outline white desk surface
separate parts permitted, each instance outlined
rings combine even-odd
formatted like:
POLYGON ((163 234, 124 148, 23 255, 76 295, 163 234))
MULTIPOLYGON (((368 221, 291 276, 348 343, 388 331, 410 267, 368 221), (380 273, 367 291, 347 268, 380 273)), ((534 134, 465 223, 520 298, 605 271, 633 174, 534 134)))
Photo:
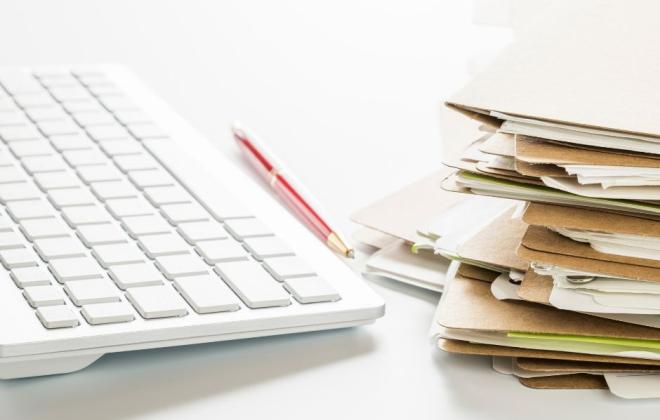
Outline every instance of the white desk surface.
MULTIPOLYGON (((227 129, 230 120, 239 119, 263 135, 349 233, 356 228, 347 219, 352 211, 438 167, 442 156, 438 112, 442 100, 466 80, 468 62, 492 31, 472 26, 469 2, 428 1, 176 1, 4 1, 0 7, 0 64, 40 64, 118 62, 130 66, 148 84, 227 153, 235 153, 227 129)), ((513 379, 493 373, 486 358, 449 356, 433 349, 426 335, 439 295, 384 280, 370 283, 387 301, 387 315, 371 326, 354 329, 110 355, 76 374, 0 382, 0 418, 5 419, 172 419, 251 418, 334 419, 340 418, 419 419, 491 419, 618 418, 631 413, 636 419, 657 417, 657 401, 629 402, 617 399, 602 391, 536 391, 524 388, 513 379)))

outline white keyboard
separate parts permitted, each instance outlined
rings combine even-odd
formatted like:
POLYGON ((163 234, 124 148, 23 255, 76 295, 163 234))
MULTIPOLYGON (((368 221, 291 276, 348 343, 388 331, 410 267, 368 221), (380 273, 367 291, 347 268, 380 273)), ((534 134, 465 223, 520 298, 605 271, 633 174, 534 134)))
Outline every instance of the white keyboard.
POLYGON ((225 159, 140 86, 125 70, 113 68, 84 69, 0 69, 0 219, 0 261, 3 266, 0 291, 3 322, 16 321, 9 334, 0 333, 0 377, 7 378, 65 372, 80 369, 106 352, 338 327, 366 323, 383 314, 383 303, 338 261, 283 214, 277 205, 234 169, 225 159), (185 153, 201 156, 206 164, 185 153))

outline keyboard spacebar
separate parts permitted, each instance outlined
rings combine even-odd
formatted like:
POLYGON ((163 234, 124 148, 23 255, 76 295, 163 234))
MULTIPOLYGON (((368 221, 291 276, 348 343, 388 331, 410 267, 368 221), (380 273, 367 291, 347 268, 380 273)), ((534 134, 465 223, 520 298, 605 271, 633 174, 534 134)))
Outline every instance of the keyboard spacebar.
POLYGON ((143 144, 154 156, 182 185, 192 195, 217 219, 221 221, 228 219, 251 217, 252 216, 233 195, 222 188, 200 169, 199 163, 182 151, 172 139, 155 139, 153 140, 144 140, 143 144))

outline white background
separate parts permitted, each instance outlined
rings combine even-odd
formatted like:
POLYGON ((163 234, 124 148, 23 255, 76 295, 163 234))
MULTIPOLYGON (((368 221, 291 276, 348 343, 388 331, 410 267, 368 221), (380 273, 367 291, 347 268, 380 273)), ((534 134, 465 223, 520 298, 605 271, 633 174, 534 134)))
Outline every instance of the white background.
MULTIPOLYGON (((465 82, 475 63, 501 43, 503 29, 474 26, 470 2, 460 1, 201 1, 1 1, 0 6, 0 64, 51 64, 116 62, 128 65, 155 91, 227 153, 236 154, 226 128, 236 118, 259 133, 326 206, 344 230, 350 233, 356 228, 348 220, 349 213, 439 167, 442 155, 441 136, 439 113, 443 99, 465 82)), ((604 391, 534 391, 492 371, 486 358, 449 356, 433 349, 426 335, 439 295, 381 280, 370 283, 387 300, 387 314, 374 325, 356 329, 109 355, 79 373, 52 377, 0 382, 0 419, 138 419, 273 418, 309 419, 366 418, 452 419, 457 418, 523 419, 657 417, 658 403, 620 401, 604 391)))

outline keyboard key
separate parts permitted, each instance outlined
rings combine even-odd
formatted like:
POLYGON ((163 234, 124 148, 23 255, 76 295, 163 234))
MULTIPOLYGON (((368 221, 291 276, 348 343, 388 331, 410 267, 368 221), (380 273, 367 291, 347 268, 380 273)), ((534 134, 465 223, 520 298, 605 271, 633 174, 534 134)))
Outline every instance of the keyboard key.
POLYGON ((104 141, 100 142, 100 146, 105 153, 110 156, 114 156, 135 154, 139 154, 144 152, 143 148, 139 143, 132 139, 120 139, 116 140, 112 140, 104 141))
POLYGON ((7 269, 36 266, 38 265, 38 258, 31 249, 25 248, 18 248, 14 249, 0 250, 0 260, 3 266, 7 269))
POLYGON ((304 277, 302 278, 293 278, 285 280, 284 286, 294 297, 297 301, 303 304, 314 303, 338 301, 341 298, 335 289, 323 279, 319 277, 304 277))
POLYGON ((162 272, 165 277, 171 280, 178 277, 208 274, 209 268, 199 257, 191 253, 187 254, 182 254, 158 257, 155 260, 156 267, 162 272))
POLYGON ((0 216, 0 232, 8 232, 13 230, 14 225, 12 221, 7 218, 3 217, 0 216))
POLYGON ((62 215, 66 222, 72 227, 89 224, 104 223, 109 222, 112 220, 109 214, 101 207, 97 205, 87 205, 85 206, 67 207, 62 209, 62 215))
POLYGON ((33 286, 51 285, 52 275, 45 269, 43 267, 31 266, 33 267, 12 268, 10 275, 17 287, 22 288, 33 286))
POLYGON ((112 157, 116 164, 123 172, 127 172, 139 170, 144 170, 157 169, 159 166, 155 159, 146 153, 141 154, 121 155, 112 157))
POLYGON ((120 301, 119 292, 113 283, 106 278, 101 279, 89 280, 84 280, 69 282, 65 284, 64 289, 66 293, 70 298, 74 305, 79 306, 91 304, 114 302, 120 301))
POLYGON ((34 286, 23 288, 23 295, 32 307, 36 308, 44 306, 61 305, 65 305, 65 296, 59 286, 46 285, 48 286, 34 286))
POLYGON ((141 140, 149 138, 155 138, 166 137, 167 135, 161 128, 156 125, 152 123, 140 123, 138 124, 129 124, 127 127, 130 132, 137 138, 141 140))
POLYGON ((85 249, 77 238, 69 237, 62 237, 60 238, 36 239, 33 246, 41 258, 45 261, 61 258, 66 258, 81 257, 85 255, 85 249))
POLYGON ((27 238, 28 240, 32 241, 43 238, 50 238, 69 235, 71 229, 62 221, 55 218, 42 218, 38 219, 31 219, 20 221, 20 229, 27 238))
POLYGON ((196 203, 186 203, 182 204, 174 204, 164 205, 160 207, 160 212, 171 224, 176 225, 180 223, 210 220, 210 216, 203 207, 196 203))
POLYGON ((4 166, 0 168, 0 183, 13 183, 27 181, 28 177, 25 173, 18 168, 14 166, 4 166))
POLYGON ((147 201, 140 197, 138 198, 114 199, 105 201, 107 210, 117 219, 129 216, 138 216, 154 214, 155 210, 147 201))
POLYGON ((30 156, 46 156, 55 154, 55 151, 48 141, 44 139, 39 140, 34 140, 16 141, 8 145, 10 151, 19 159, 30 156))
POLYGON ((115 112, 121 110, 133 110, 139 108, 130 99, 122 95, 111 95, 107 96, 100 96, 99 98, 105 107, 111 111, 111 112, 115 112))
POLYGON ((184 203, 188 203, 193 201, 193 198, 182 188, 178 186, 165 186, 161 187, 154 187, 144 188, 144 192, 146 197, 154 206, 159 207, 162 205, 184 203))
POLYGON ((12 231, 4 231, 0 233, 0 250, 20 248, 24 247, 23 240, 19 235, 12 231))
POLYGON ((18 105, 22 108, 45 107, 51 107, 56 105, 55 100, 51 96, 44 92, 33 93, 22 93, 14 95, 14 99, 18 105))
POLYGON ((258 220, 254 218, 248 218, 244 219, 234 219, 225 221, 225 226, 229 232, 233 236, 238 240, 242 240, 251 237, 268 236, 273 234, 269 228, 258 220))
POLYGON ((294 254, 290 247, 279 238, 272 236, 265 237, 247 238, 244 241, 244 245, 255 258, 260 261, 264 259, 264 258, 285 256, 294 254))
POLYGON ((280 306, 286 306, 290 304, 290 299, 288 293, 257 263, 253 261, 241 261, 217 264, 215 270, 248 307, 253 308, 258 308, 280 306))
POLYGON ((36 199, 40 197, 40 194, 37 188, 30 184, 24 183, 14 183, 12 184, 4 184, 0 185, 0 202, 6 204, 13 201, 30 200, 36 199))
POLYGON ((33 178, 35 182, 42 191, 46 191, 54 189, 71 188, 79 187, 82 185, 76 175, 68 171, 66 172, 51 172, 35 174, 33 178))
POLYGON ((170 233, 168 234, 150 235, 139 237, 139 247, 145 252, 149 258, 154 258, 162 256, 185 253, 189 253, 191 247, 177 234, 170 233))
POLYGON ((78 124, 84 127, 99 125, 115 124, 116 122, 115 118, 111 114, 106 111, 99 110, 90 112, 76 114, 74 118, 78 124))
POLYGON ((104 108, 94 99, 87 99, 89 100, 66 101, 61 104, 64 109, 75 117, 79 113, 85 112, 100 111, 104 111, 104 108))
POLYGON ((151 118, 145 113, 139 110, 116 110, 113 114, 122 124, 126 125, 136 123, 146 123, 151 121, 151 118))
POLYGON ((269 258, 263 260, 264 267, 278 280, 281 281, 288 278, 299 277, 307 277, 315 275, 314 271, 305 261, 298 257, 294 256, 289 257, 269 258))
POLYGON ((124 180, 119 181, 95 182, 90 184, 92 191, 100 201, 104 201, 109 199, 132 198, 136 198, 139 194, 138 190, 130 183, 124 180))
POLYGON ((42 199, 38 199, 36 200, 15 201, 7 203, 7 213, 16 221, 39 218, 50 217, 56 214, 56 210, 46 201, 42 199))
POLYGON ((42 138, 41 133, 35 128, 29 125, 23 125, 21 126, 12 126, 0 127, 0 137, 3 141, 8 143, 16 141, 33 140, 37 140, 42 138))
POLYGON ((80 132, 80 128, 73 122, 67 119, 63 120, 56 120, 42 121, 36 124, 37 126, 44 135, 48 137, 56 135, 76 134, 80 132))
POLYGON ((35 122, 59 120, 63 120, 68 118, 67 114, 58 106, 51 107, 47 107, 31 108, 25 110, 25 112, 30 119, 35 122))
POLYGON ((69 307, 62 305, 56 306, 39 307, 36 312, 37 316, 44 326, 44 327, 49 329, 73 327, 78 326, 79 322, 74 312, 69 307))
POLYGON ((76 168, 76 170, 81 179, 87 184, 95 182, 117 181, 123 179, 120 171, 110 164, 101 164, 103 165, 85 166, 76 168))
POLYGON ((31 174, 46 172, 63 171, 69 168, 60 157, 52 155, 54 156, 35 156, 23 158, 21 162, 26 171, 31 174))
POLYGON ((172 287, 168 284, 159 286, 148 286, 129 289, 126 293, 127 298, 139 312, 141 316, 148 319, 170 317, 180 317, 188 314, 185 303, 172 287))
POLYGON ((213 274, 208 275, 177 278, 173 281, 175 287, 194 310, 198 313, 211 313, 229 311, 234 311, 240 309, 239 300, 223 281, 213 274))
POLYGON ((0 79, 0 81, 3 86, 10 94, 14 95, 26 93, 43 93, 44 89, 32 76, 26 73, 17 73, 5 74, 4 71, 0 79))
POLYGON ((123 218, 122 225, 127 232, 135 239, 143 235, 161 234, 168 233, 172 230, 171 226, 161 217, 157 215, 148 215, 146 216, 132 216, 123 218))
POLYGON ((175 179, 168 173, 161 169, 156 169, 152 170, 134 171, 128 173, 128 177, 134 185, 140 189, 148 187, 169 186, 175 185, 175 179))
POLYGON ((113 224, 93 224, 89 225, 78 226, 78 235, 85 244, 86 246, 90 247, 98 245, 127 242, 129 238, 121 228, 113 224))
POLYGON ((101 303, 84 305, 81 313, 88 323, 94 325, 114 323, 125 322, 130 322, 136 319, 129 304, 120 301, 120 302, 101 303))
POLYGON ((86 127, 86 131, 91 138, 98 142, 99 141, 117 139, 121 139, 130 138, 130 135, 126 129, 122 126, 117 123, 113 124, 93 126, 86 127))
POLYGON ((108 159, 101 151, 94 149, 86 149, 82 150, 72 150, 63 152, 64 159, 73 167, 96 165, 106 164, 108 159))
POLYGON ((177 230, 184 238, 189 243, 193 245, 201 241, 220 239, 224 239, 228 237, 227 233, 219 223, 212 221, 205 222, 182 223, 178 225, 177 230))
POLYGON ((124 290, 131 287, 138 287, 158 285, 163 284, 164 278, 162 274, 155 268, 153 264, 142 262, 143 263, 119 265, 109 267, 109 272, 110 276, 115 282, 120 289, 124 290))
POLYGON ((84 88, 80 86, 59 86, 48 89, 53 97, 60 102, 89 99, 91 96, 89 92, 84 88))
POLYGON ((223 240, 215 240, 199 242, 197 243, 196 250, 204 259, 207 263, 212 265, 221 262, 244 260, 248 259, 248 255, 245 249, 238 243, 230 239, 225 239, 223 240))
POLYGON ((103 267, 106 268, 116 265, 137 263, 146 261, 144 255, 136 245, 132 243, 125 243, 120 244, 114 244, 94 246, 92 254, 103 267))
POLYGON ((104 278, 104 270, 99 266, 97 262, 88 256, 83 257, 59 259, 54 260, 49 263, 49 268, 52 273, 61 284, 69 281, 73 281, 104 278))
POLYGON ((87 189, 81 188, 67 188, 48 191, 48 198, 53 205, 57 208, 60 209, 71 206, 79 206, 95 204, 96 201, 94 197, 87 189))
POLYGON ((2 111, 0 114, 0 126, 25 125, 30 123, 21 112, 17 111, 2 111))
POLYGON ((94 143, 88 137, 81 133, 73 135, 64 135, 52 136, 49 138, 51 143, 55 149, 61 152, 71 150, 78 150, 89 149, 94 147, 94 143))

